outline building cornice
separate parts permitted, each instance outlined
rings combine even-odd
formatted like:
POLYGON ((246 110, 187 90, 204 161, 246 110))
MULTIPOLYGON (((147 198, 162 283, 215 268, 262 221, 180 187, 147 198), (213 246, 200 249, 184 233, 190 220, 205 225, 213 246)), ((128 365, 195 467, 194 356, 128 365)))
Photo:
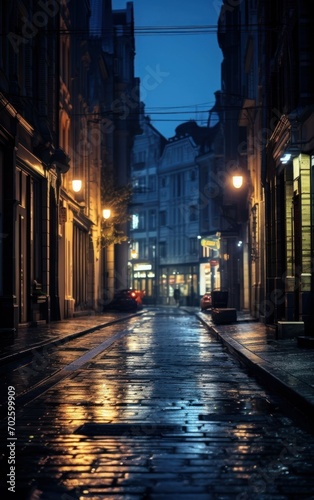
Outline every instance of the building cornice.
POLYGON ((18 121, 21 126, 25 129, 25 131, 31 135, 33 135, 34 129, 18 112, 14 107, 6 98, 1 92, 0 95, 0 107, 1 111, 6 110, 9 115, 10 115, 18 121))

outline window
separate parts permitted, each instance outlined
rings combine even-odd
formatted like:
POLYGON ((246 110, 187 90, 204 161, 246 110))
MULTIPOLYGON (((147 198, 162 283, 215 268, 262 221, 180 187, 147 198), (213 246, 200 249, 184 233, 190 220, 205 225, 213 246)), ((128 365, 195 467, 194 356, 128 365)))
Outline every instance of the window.
POLYGON ((149 191, 151 192, 155 192, 156 190, 156 176, 154 175, 149 175, 148 182, 149 191))
POLYGON ((140 170, 145 168, 146 156, 146 151, 140 151, 138 152, 134 152, 132 156, 132 168, 135 170, 140 170))
POLYGON ((150 209, 148 213, 148 229, 151 230, 155 230, 156 228, 156 210, 154 209, 150 209))
POLYGON ((152 260, 156 258, 156 238, 149 238, 148 252, 148 256, 149 260, 152 260))
POLYGON ((139 252, 139 245, 138 241, 132 240, 132 243, 130 249, 130 258, 138 258, 139 252))
POLYGON ((146 228, 146 211, 145 213, 144 211, 139 213, 139 224, 138 229, 141 230, 145 230, 146 228))
POLYGON ((195 255, 197 254, 197 250, 199 241, 195 238, 189 238, 189 254, 191 255, 195 255))
POLYGON ((166 211, 160 211, 159 217, 160 221, 159 219, 160 226, 166 226, 167 222, 167 215, 166 211))
POLYGON ((174 198, 178 198, 182 196, 184 193, 183 184, 183 174, 176 174, 172 176, 172 193, 174 198))
POLYGON ((177 196, 180 197, 182 193, 181 192, 182 188, 181 187, 182 182, 181 175, 182 174, 178 174, 177 177, 177 196))
POLYGON ((142 259, 147 257, 146 256, 145 254, 146 252, 146 241, 145 239, 141 239, 139 240, 138 241, 138 258, 142 259))
POLYGON ((162 240, 159 244, 159 252, 160 258, 166 258, 167 254, 167 246, 166 248, 167 242, 163 241, 162 240))
POLYGON ((132 215, 131 224, 131 229, 134 230, 138 229, 139 227, 139 216, 138 214, 134 214, 132 215))
POLYGON ((141 163, 146 161, 146 151, 144 150, 145 151, 140 151, 135 154, 136 162, 137 163, 141 163))
POLYGON ((180 196, 181 185, 180 182, 180 174, 176 174, 172 176, 172 193, 174 198, 180 196))
POLYGON ((189 220, 190 222, 197 221, 197 214, 198 216, 197 210, 197 206, 194 205, 189 207, 189 220))
POLYGON ((146 212, 143 211, 132 215, 131 224, 131 229, 141 231, 146 229, 146 212))
POLYGON ((133 180, 133 188, 134 192, 138 193, 142 193, 146 192, 146 178, 145 176, 141 176, 134 179, 133 180))

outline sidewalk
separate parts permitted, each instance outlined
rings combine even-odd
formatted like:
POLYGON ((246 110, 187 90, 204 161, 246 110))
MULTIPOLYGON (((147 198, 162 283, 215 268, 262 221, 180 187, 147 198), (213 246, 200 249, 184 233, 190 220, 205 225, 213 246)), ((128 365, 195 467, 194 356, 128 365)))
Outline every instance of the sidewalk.
POLYGON ((299 410, 310 417, 314 417, 314 349, 298 347, 297 339, 276 339, 275 330, 245 315, 238 313, 238 321, 232 324, 222 325, 216 325, 212 322, 210 313, 196 312, 196 316, 207 326, 235 357, 250 370, 259 381, 267 386, 272 390, 277 391, 282 395, 299 410))
POLYGON ((89 333, 110 324, 126 320, 127 318, 132 317, 136 314, 142 314, 142 310, 137 313, 131 314, 127 312, 108 312, 97 315, 88 315, 70 319, 41 324, 34 327, 22 327, 14 334, 14 343, 7 342, 6 344, 0 342, 0 365, 13 361, 21 357, 26 353, 50 345, 57 345, 66 341, 89 333))

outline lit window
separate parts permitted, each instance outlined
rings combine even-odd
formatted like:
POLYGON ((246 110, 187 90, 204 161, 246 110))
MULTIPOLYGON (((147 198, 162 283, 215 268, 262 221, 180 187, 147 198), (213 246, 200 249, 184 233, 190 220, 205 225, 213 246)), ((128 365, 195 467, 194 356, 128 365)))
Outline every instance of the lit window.
POLYGON ((139 218, 138 214, 133 214, 132 217, 132 229, 134 230, 138 229, 139 225, 139 218))

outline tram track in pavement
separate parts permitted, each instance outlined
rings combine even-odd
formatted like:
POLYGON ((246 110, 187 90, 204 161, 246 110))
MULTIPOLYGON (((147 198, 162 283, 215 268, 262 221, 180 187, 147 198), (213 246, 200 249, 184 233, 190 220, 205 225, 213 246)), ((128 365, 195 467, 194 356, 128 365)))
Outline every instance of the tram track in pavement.
POLYGON ((137 314, 112 321, 104 325, 91 328, 82 332, 77 332, 64 338, 44 343, 23 351, 10 362, 8 360, 0 366, 0 374, 4 379, 0 399, 0 426, 4 425, 6 418, 6 395, 3 391, 10 385, 16 386, 16 407, 20 408, 29 403, 63 380, 75 376, 76 371, 92 360, 103 354, 105 350, 138 327, 143 312, 137 314), (84 353, 72 361, 57 368, 53 366, 52 359, 58 348, 62 351, 73 353, 80 351, 84 353), (133 326, 118 330, 121 324, 134 321, 133 326), (90 348, 82 345, 87 334, 90 348), (102 333, 109 333, 103 341, 100 338, 102 333), (109 334, 115 326, 117 331, 113 334, 109 334))

